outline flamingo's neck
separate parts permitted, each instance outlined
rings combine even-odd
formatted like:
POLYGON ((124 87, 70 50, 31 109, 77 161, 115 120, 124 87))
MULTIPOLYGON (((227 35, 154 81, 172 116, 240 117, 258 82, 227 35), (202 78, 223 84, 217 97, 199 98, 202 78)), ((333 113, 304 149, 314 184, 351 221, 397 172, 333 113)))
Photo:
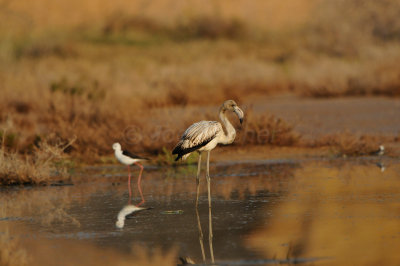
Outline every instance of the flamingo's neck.
POLYGON ((224 138, 221 141, 222 144, 231 144, 234 140, 236 136, 236 132, 235 129, 230 122, 226 116, 225 111, 227 111, 221 108, 219 114, 220 119, 225 127, 226 131, 226 134, 224 134, 224 138))

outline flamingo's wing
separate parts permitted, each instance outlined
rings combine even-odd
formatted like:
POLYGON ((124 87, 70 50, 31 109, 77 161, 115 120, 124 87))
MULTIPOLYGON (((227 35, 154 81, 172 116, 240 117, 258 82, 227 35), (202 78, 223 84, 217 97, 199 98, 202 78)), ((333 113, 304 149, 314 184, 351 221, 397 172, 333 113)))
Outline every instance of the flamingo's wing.
POLYGON ((178 154, 177 160, 186 154, 190 153, 206 145, 216 137, 219 133, 223 131, 222 127, 220 123, 215 121, 200 121, 190 126, 184 133, 181 138, 179 142, 173 150, 172 154, 178 154))

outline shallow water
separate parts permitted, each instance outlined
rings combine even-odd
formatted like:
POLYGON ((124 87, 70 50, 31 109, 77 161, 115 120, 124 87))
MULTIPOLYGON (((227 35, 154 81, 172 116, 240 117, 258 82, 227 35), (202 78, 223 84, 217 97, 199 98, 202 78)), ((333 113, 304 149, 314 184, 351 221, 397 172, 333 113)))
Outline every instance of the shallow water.
POLYGON ((1 207, 0 211, 1 247, 21 251, 35 265, 85 265, 90 264, 107 265, 110 260, 141 265, 144 260, 154 265, 160 264, 153 257, 161 256, 161 261, 178 263, 178 257, 186 257, 199 264, 212 263, 211 250, 218 265, 259 265, 281 263, 330 264, 346 263, 361 264, 395 264, 400 261, 398 250, 400 246, 400 162, 394 159, 363 158, 327 160, 229 162, 212 164, 210 170, 212 178, 212 242, 209 241, 209 214, 206 183, 202 177, 198 215, 195 208, 196 188, 195 178, 196 166, 189 166, 157 168, 149 166, 144 169, 140 188, 146 202, 139 207, 152 208, 133 213, 125 219, 123 228, 116 228, 117 215, 124 206, 139 204, 142 200, 136 181, 137 170, 133 173, 134 179, 132 183, 133 196, 129 200, 126 169, 120 166, 92 167, 80 173, 75 173, 70 183, 60 186, 17 188, 3 188, 0 192, 1 207), (204 238, 198 237, 201 229, 204 238), (204 248, 204 262, 201 244, 204 248), (385 168, 378 167, 383 163, 385 168))

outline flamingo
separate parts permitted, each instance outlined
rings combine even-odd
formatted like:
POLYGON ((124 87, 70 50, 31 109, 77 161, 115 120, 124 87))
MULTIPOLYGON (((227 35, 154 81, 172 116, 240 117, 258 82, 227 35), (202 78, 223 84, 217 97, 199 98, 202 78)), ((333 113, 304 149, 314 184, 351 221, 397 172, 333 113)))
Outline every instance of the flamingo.
MULTIPOLYGON (((207 169, 206 176, 208 184, 208 192, 210 193, 210 186, 209 165, 210 151, 214 149, 219 144, 225 144, 225 145, 233 143, 236 136, 236 131, 226 116, 226 111, 234 111, 242 124, 243 121, 244 113, 233 100, 226 100, 221 106, 219 112, 219 116, 222 123, 215 121, 202 121, 192 124, 183 134, 178 143, 173 150, 172 153, 178 155, 175 161, 179 160, 181 157, 184 161, 192 152, 196 151, 199 153, 197 177, 196 178, 198 184, 199 180, 201 161, 201 153, 206 150, 207 154, 207 169), (222 124, 224 125, 227 133, 225 135, 222 124)), ((209 205, 211 205, 210 195, 209 196, 209 205)))
MULTIPOLYGON (((196 151, 199 153, 197 174, 196 179, 197 188, 196 203, 196 210, 197 212, 198 203, 200 178, 201 156, 203 151, 207 152, 207 160, 206 177, 208 189, 209 217, 209 232, 210 250, 212 261, 214 263, 214 259, 212 245, 212 232, 211 209, 211 201, 210 182, 209 167, 210 151, 214 149, 219 144, 225 144, 225 145, 233 143, 236 136, 236 131, 226 116, 226 114, 229 110, 237 114, 241 124, 243 121, 244 113, 233 100, 226 100, 221 106, 219 110, 219 117, 222 123, 215 121, 202 121, 195 123, 188 128, 186 130, 173 150, 172 153, 178 155, 175 161, 179 160, 181 157, 184 161, 192 152, 196 151), (225 127, 226 133, 224 131, 223 126, 225 127)), ((198 219, 199 227, 201 222, 198 219)), ((202 234, 200 234, 200 239, 202 239, 202 234)))
MULTIPOLYGON (((129 193, 129 197, 131 197, 131 186, 130 188, 131 182, 131 178, 130 165, 135 164, 139 166, 141 168, 140 173, 138 179, 138 185, 140 193, 141 193, 140 186, 141 180, 141 176, 143 171, 143 167, 139 162, 143 161, 147 161, 149 159, 134 154, 126 150, 122 150, 120 144, 118 143, 114 143, 112 147, 115 151, 115 156, 119 162, 120 162, 128 167, 129 179, 128 177, 129 193)), ((143 203, 144 201, 143 196, 141 194, 142 198, 143 203)))

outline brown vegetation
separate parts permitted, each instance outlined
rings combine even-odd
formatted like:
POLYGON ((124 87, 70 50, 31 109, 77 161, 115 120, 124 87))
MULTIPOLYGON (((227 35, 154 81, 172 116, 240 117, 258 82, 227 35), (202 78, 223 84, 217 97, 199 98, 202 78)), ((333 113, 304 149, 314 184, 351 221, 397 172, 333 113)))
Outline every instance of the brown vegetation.
POLYGON ((59 144, 54 146, 49 144, 48 141, 32 143, 32 145, 38 145, 30 149, 30 154, 22 156, 16 152, 8 151, 6 146, 9 141, 5 141, 7 133, 3 131, 3 138, 2 145, 0 148, 0 185, 32 184, 45 184, 52 180, 54 181, 54 177, 60 180, 66 179, 66 165, 63 165, 62 159, 64 157, 64 150, 74 142, 72 141, 63 147, 59 144))
MULTIPOLYGON (((399 141, 394 137, 388 137, 376 136, 360 135, 352 134, 348 132, 340 133, 323 136, 319 139, 312 141, 305 141, 303 144, 307 146, 314 147, 329 147, 330 151, 333 155, 346 156, 364 156, 377 155, 373 153, 378 151, 380 145, 384 143, 391 143, 399 141)), ((392 151, 386 147, 385 150, 385 154, 387 155, 391 154, 392 151)))
MULTIPOLYGON (((88 0, 83 8, 81 1, 62 1, 56 5, 50 0, 39 0, 33 7, 31 1, 14 2, 6 1, 0 5, 0 32, 6 37, 0 47, 0 80, 2 84, 2 96, 0 100, 0 128, 3 132, 7 121, 12 121, 12 126, 5 137, 7 152, 3 152, 4 160, 38 162, 35 146, 40 140, 66 144, 74 135, 78 140, 64 151, 80 158, 94 158, 110 154, 110 145, 117 140, 128 148, 152 154, 160 153, 164 147, 171 148, 183 130, 194 121, 204 119, 216 119, 215 110, 200 115, 194 111, 183 114, 181 109, 196 106, 216 106, 226 99, 235 99, 240 103, 253 96, 289 93, 314 97, 330 97, 364 95, 400 96, 400 61, 399 25, 396 21, 400 8, 396 1, 341 1, 333 3, 318 0, 286 1, 237 1, 233 4, 227 1, 150 1, 134 1, 128 5, 123 1, 116 1, 111 5, 106 1, 88 0), (46 15, 39 8, 46 5, 46 15), (170 8, 170 13, 165 14, 165 7, 170 8)), ((301 143, 300 138, 284 120, 264 114, 249 113, 237 144, 268 145, 293 145, 301 143)), ((338 140, 325 142, 340 147, 338 140)), ((32 182, 23 173, 23 182, 32 182)))
POLYGON ((298 144, 300 139, 300 135, 293 131, 293 125, 291 125, 281 119, 271 115, 260 114, 256 115, 251 109, 246 109, 246 119, 242 129, 239 134, 237 143, 240 145, 265 145, 288 146, 292 146, 298 144))

